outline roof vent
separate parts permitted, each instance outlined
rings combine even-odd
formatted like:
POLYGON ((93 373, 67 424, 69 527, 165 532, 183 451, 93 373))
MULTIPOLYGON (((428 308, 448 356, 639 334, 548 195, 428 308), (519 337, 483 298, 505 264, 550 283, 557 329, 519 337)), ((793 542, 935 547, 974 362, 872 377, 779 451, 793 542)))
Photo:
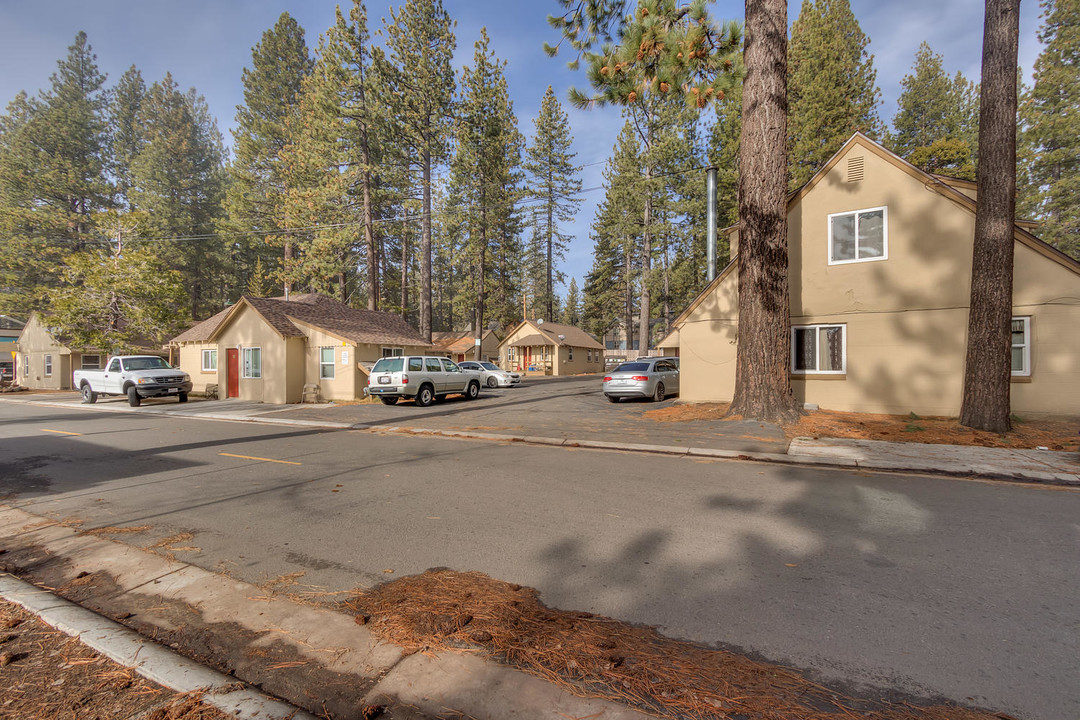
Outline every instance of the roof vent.
POLYGON ((856 156, 854 157, 849 157, 847 161, 847 182, 858 182, 864 179, 864 156, 856 156))

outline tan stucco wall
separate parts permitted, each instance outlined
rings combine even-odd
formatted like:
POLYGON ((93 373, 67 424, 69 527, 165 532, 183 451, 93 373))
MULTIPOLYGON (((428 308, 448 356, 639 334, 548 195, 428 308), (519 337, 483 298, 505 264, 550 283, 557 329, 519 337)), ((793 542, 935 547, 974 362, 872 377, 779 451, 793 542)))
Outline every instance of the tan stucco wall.
POLYGON ((225 356, 224 349, 219 349, 216 344, 186 343, 179 347, 176 359, 178 367, 190 375, 193 385, 192 392, 198 394, 205 393, 207 385, 216 383, 219 387, 219 397, 224 398, 225 394, 225 356), (217 371, 202 372, 202 353, 203 349, 218 349, 218 355, 217 371))
POLYGON ((34 313, 23 329, 16 344, 16 380, 19 385, 33 389, 70 389, 72 385, 70 350, 58 344, 42 323, 40 315, 34 313), (45 355, 52 355, 52 375, 45 376, 45 355), (24 372, 25 360, 29 356, 29 376, 24 372))
MULTIPOLYGON (((966 341, 974 215, 858 145, 848 152, 865 157, 865 181, 845 182, 846 157, 788 213, 792 325, 831 323, 847 325, 847 360, 845 376, 800 376, 792 379, 793 390, 799 398, 823 408, 854 411, 957 416, 959 412, 966 341), (828 265, 828 214, 887 206, 888 256, 886 260, 828 265)), ((1013 383, 1013 411, 1032 414, 1080 413, 1080 309, 1080 276, 1027 246, 1017 243, 1014 264, 1014 316, 1032 316, 1032 381, 1013 383)), ((691 401, 730 401, 734 390, 737 272, 731 272, 686 319, 680 329, 682 397, 691 401)))
POLYGON ((239 396, 241 400, 279 404, 287 401, 287 382, 285 373, 287 366, 286 341, 260 318, 248 305, 240 308, 217 337, 219 374, 222 380, 219 386, 219 397, 225 397, 226 349, 240 347, 240 362, 239 396), (261 347, 262 378, 243 378, 243 351, 245 347, 261 347))
POLYGON ((357 398, 358 378, 360 372, 357 368, 356 348, 355 344, 346 342, 314 328, 304 327, 307 337, 304 365, 306 382, 319 384, 319 396, 321 400, 352 400, 357 398), (320 378, 320 350, 325 347, 332 348, 334 352, 334 379, 320 378))
POLYGON ((554 375, 572 375, 602 372, 604 364, 602 350, 577 347, 573 347, 573 360, 569 360, 569 346, 557 347, 557 355, 555 362, 554 375), (594 361, 588 361, 590 351, 594 361))

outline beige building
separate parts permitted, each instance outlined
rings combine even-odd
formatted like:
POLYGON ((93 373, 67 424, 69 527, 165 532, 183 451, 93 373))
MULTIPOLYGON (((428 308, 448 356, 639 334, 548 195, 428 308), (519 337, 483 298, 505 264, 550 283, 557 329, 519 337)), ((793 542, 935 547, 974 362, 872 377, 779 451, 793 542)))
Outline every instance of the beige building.
MULTIPOLYGON (((975 183, 927 174, 858 133, 788 202, 792 386, 798 399, 827 409, 894 414, 958 416, 962 397, 975 217, 975 183)), ((1080 414, 1080 264, 1033 236, 1028 222, 1015 225, 1012 353, 1013 359, 1012 409, 1021 414, 1080 414)), ((733 395, 737 334, 737 237, 732 235, 732 261, 673 323, 679 332, 683 398, 690 401, 729 401, 733 395)))
POLYGON ((523 320, 505 336, 499 345, 500 365, 503 369, 520 372, 532 372, 550 375, 570 375, 601 372, 604 366, 604 348, 597 340, 580 328, 537 320, 523 320))
MULTIPOLYGON (((43 316, 34 312, 24 326, 15 345, 16 353, 16 384, 32 389, 69 390, 73 388, 72 372, 81 369, 104 369, 109 352, 90 348, 74 349, 67 346, 57 339, 43 316)), ((139 353, 161 355, 160 346, 149 346, 140 349, 139 353)))
POLYGON ((362 397, 368 374, 366 368, 382 357, 429 352, 430 346, 400 316, 385 312, 356 309, 319 294, 302 294, 287 299, 243 297, 237 303, 177 336, 171 342, 178 352, 180 368, 191 375, 194 393, 205 393, 208 386, 216 386, 217 397, 281 404, 299 402, 303 399, 352 400, 362 397))
MULTIPOLYGON (((476 337, 472 331, 444 331, 432 333, 433 352, 437 354, 443 354, 456 362, 476 359, 475 353, 476 337)), ((499 343, 501 339, 495 331, 489 329, 484 332, 481 339, 481 360, 498 362, 499 356, 499 343)))

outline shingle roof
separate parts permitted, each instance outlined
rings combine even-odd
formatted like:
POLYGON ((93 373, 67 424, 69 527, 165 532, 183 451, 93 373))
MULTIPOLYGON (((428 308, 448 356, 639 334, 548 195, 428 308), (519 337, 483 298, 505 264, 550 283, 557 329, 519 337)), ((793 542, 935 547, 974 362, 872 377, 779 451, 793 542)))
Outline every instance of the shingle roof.
POLYGON ((206 342, 212 339, 239 305, 246 303, 253 309, 277 332, 284 337, 297 337, 305 334, 293 321, 297 321, 357 343, 392 344, 428 347, 428 343, 398 315, 386 312, 357 309, 322 295, 313 293, 291 296, 287 301, 284 297, 268 298, 243 297, 241 302, 202 322, 173 339, 173 342, 206 342))
POLYGON ((535 320, 524 321, 537 330, 538 334, 533 334, 512 343, 513 347, 548 345, 581 347, 591 349, 603 349, 603 345, 582 329, 572 326, 549 322, 537 323, 535 320))
MULTIPOLYGON (((472 331, 441 331, 432 333, 432 344, 434 348, 442 351, 456 353, 464 353, 472 350, 475 346, 475 336, 472 331)), ((482 339, 486 340, 489 335, 495 331, 487 329, 483 334, 482 339)))

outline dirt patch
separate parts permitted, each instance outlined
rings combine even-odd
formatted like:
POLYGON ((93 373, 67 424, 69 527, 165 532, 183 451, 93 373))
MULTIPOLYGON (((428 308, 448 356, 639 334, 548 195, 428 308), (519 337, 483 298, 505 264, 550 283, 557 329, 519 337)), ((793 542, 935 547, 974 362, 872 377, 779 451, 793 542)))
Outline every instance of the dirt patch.
POLYGON ((130 718, 139 716, 147 720, 226 720, 229 716, 202 702, 199 696, 179 695, 143 678, 130 669, 112 662, 71 637, 50 627, 16 605, 0 600, 0 674, 4 687, 0 704, 0 718, 49 718, 53 720, 83 720, 87 718, 130 718))
MULTIPOLYGON (((796 423, 784 426, 783 431, 788 438, 801 437, 821 438, 825 437, 1006 448, 1044 448, 1060 451, 1080 451, 1080 418, 1036 419, 1013 418, 1013 430, 1005 434, 982 432, 961 426, 956 418, 910 415, 886 415, 819 410, 809 412, 796 423)), ((701 403, 697 404, 682 404, 646 411, 643 417, 658 422, 686 422, 742 419, 725 417, 729 403, 701 403)))
POLYGON ((737 655, 663 637, 654 630, 587 613, 560 611, 543 606, 536 590, 500 581, 479 573, 436 570, 397 580, 358 595, 347 603, 362 624, 369 624, 376 634, 413 652, 457 651, 480 652, 556 684, 578 696, 616 700, 660 717, 705 720, 754 717, 764 720, 834 720, 857 717, 869 720, 987 720, 1002 717, 951 705, 919 706, 911 703, 859 700, 813 683, 793 671, 737 655))

